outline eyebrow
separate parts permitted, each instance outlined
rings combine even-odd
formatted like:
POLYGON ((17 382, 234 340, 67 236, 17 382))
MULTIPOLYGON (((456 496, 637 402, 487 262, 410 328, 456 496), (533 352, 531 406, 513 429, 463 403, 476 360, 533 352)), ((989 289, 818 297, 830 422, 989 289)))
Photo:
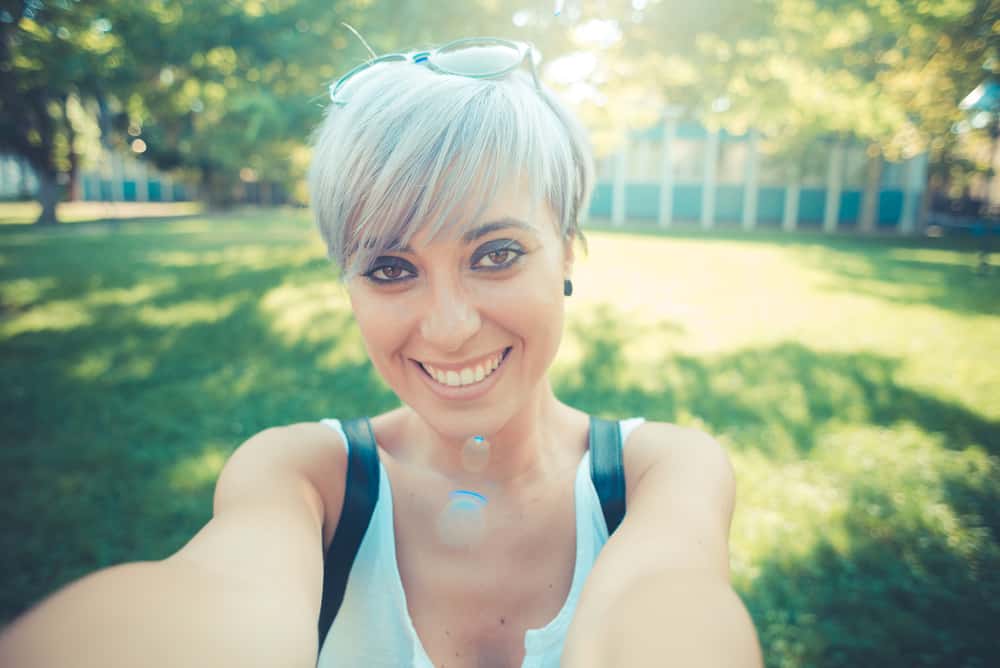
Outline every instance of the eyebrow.
MULTIPOLYGON (((517 229, 528 232, 537 236, 537 232, 533 226, 521 220, 510 217, 506 217, 485 223, 466 231, 462 236, 462 243, 469 244, 481 238, 494 232, 506 229, 517 229)), ((408 253, 413 253, 412 249, 408 245, 403 246, 393 243, 389 245, 389 249, 395 252, 408 253)))

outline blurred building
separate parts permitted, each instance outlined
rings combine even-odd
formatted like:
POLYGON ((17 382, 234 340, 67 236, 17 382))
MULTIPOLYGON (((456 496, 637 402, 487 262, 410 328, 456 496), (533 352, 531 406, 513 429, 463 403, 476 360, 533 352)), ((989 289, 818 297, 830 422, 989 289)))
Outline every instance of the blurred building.
MULTIPOLYGON (((614 224, 648 221, 664 226, 692 224, 704 228, 722 227, 845 230, 856 227, 862 205, 867 161, 863 146, 833 141, 817 141, 793 174, 787 163, 770 158, 759 151, 759 137, 753 132, 737 136, 724 131, 710 132, 695 122, 668 118, 660 125, 632 135, 616 154, 598 162, 596 183, 589 213, 592 218, 607 218, 614 224)), ((84 201, 139 202, 182 201, 197 198, 197 192, 131 156, 109 153, 98 168, 82 172, 79 178, 79 198, 84 201)), ((927 155, 920 155, 902 163, 886 162, 882 171, 877 218, 878 228, 912 234, 921 229, 920 212, 927 181, 927 155)), ((20 159, 0 155, 0 199, 32 199, 38 187, 33 171, 20 159)), ((285 202, 284 193, 241 176, 241 191, 235 199, 250 204, 285 202)))
MULTIPOLYGON (((84 170, 79 174, 78 199, 86 201, 137 202, 157 202, 184 201, 194 198, 189 187, 154 169, 144 162, 135 158, 114 153, 107 153, 97 169, 84 170)), ((32 168, 21 158, 10 155, 0 155, 0 200, 25 200, 34 198, 38 188, 38 180, 32 168)), ((68 187, 68 183, 62 183, 62 187, 68 187)))
MULTIPOLYGON (((720 226, 752 228, 769 226, 782 229, 813 228, 829 231, 856 228, 860 215, 867 171, 867 159, 864 146, 831 140, 817 141, 794 172, 787 162, 771 158, 760 151, 760 137, 754 132, 736 136, 725 131, 711 132, 694 122, 668 118, 660 125, 635 134, 615 154, 597 163, 598 174, 590 216, 610 219, 614 225, 645 220, 664 226, 692 224, 705 228, 720 226)), ((881 174, 877 220, 878 228, 912 234, 921 228, 919 217, 927 181, 928 160, 925 153, 903 162, 886 162, 881 174)))

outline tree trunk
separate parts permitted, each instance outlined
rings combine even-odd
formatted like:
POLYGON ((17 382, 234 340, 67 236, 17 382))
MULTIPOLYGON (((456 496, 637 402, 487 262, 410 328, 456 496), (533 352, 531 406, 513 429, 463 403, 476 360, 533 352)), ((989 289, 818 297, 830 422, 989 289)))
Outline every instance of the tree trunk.
POLYGON ((878 218, 880 190, 884 161, 881 151, 877 147, 873 148, 878 152, 873 155, 869 154, 865 187, 858 226, 859 230, 864 233, 872 233, 876 231, 878 218))
POLYGON ((38 200, 42 207, 41 213, 38 219, 36 220, 35 225, 44 226, 56 225, 58 221, 56 217, 56 208, 58 200, 58 192, 57 175, 53 172, 41 170, 37 172, 37 176, 39 183, 38 196, 38 200))
POLYGON ((990 148, 990 166, 993 172, 988 184, 987 201, 987 215, 995 215, 1000 214, 1000 117, 997 117, 990 129, 990 133, 992 141, 990 148))
POLYGON ((922 235, 926 233, 928 224, 930 219, 931 208, 933 192, 928 179, 922 192, 918 208, 915 229, 916 234, 922 235))
POLYGON ((787 172, 787 182, 785 194, 782 224, 783 231, 792 231, 797 228, 801 186, 801 166, 797 163, 789 165, 787 172))
POLYGON ((68 160, 69 164, 67 201, 78 201, 80 198, 79 169, 80 157, 75 148, 76 133, 70 118, 68 111, 68 103, 69 97, 67 96, 62 99, 61 104, 68 145, 68 160))
POLYGON ((200 183, 200 196, 202 200, 211 210, 227 210, 233 207, 236 197, 234 191, 234 184, 232 180, 227 178, 224 173, 213 166, 202 167, 200 183))

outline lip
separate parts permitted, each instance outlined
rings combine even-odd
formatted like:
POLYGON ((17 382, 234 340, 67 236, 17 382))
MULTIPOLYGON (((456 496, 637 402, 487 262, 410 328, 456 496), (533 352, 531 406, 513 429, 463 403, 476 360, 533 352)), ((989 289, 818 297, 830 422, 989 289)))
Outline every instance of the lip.
POLYGON ((416 372, 436 395, 446 400, 473 400, 483 396, 489 392, 503 374, 507 364, 513 352, 513 347, 508 347, 498 368, 489 376, 480 382, 467 386, 452 387, 443 385, 433 379, 424 371, 419 362, 411 359, 410 361, 414 366, 416 372))

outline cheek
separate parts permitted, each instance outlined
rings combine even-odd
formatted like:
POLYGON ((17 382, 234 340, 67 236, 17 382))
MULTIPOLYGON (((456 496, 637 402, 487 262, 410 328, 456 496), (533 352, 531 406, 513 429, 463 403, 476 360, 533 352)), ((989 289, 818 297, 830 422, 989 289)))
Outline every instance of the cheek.
POLYGON ((558 278, 558 288, 554 287, 556 281, 550 276, 534 273, 530 276, 526 275, 497 288, 485 303, 492 305, 483 314, 486 319, 523 341, 526 347, 527 361, 531 366, 546 366, 554 356, 561 340, 564 318, 565 299, 562 294, 562 279, 558 278))
POLYGON ((358 325, 365 347, 372 362, 381 373, 385 371, 383 361, 398 349, 405 337, 407 326, 400 311, 380 304, 377 300, 363 299, 352 303, 355 320, 358 325))

